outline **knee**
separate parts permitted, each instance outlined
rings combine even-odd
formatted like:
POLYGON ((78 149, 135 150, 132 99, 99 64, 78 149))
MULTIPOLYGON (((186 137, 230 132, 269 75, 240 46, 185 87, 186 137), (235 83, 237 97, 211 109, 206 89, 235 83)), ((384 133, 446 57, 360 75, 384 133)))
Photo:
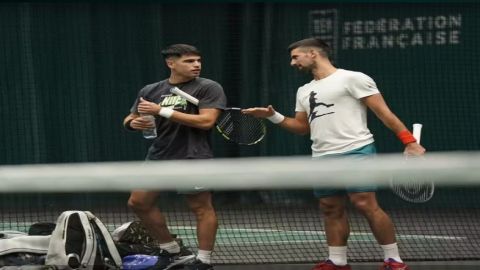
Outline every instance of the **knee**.
POLYGON ((374 214, 375 212, 380 210, 380 208, 375 198, 373 198, 370 196, 351 196, 350 200, 352 204, 362 215, 366 215, 366 216, 374 214))
POLYGON ((150 205, 139 199, 130 197, 127 204, 129 208, 133 210, 136 213, 148 212, 153 206, 150 205))
POLYGON ((188 205, 190 209, 196 216, 198 220, 205 218, 216 218, 216 216, 214 208, 212 204, 211 195, 209 192, 205 192, 196 194, 193 195, 189 195, 187 198, 188 205))
POLYGON ((192 204, 194 205, 190 205, 190 208, 193 213, 200 219, 206 217, 216 217, 215 211, 212 205, 206 204, 192 204))
POLYGON ((189 207, 191 211, 196 215, 197 220, 212 219, 212 218, 216 220, 216 214, 213 205, 212 205, 210 200, 191 200, 189 203, 189 207))
POLYGON ((320 208, 325 217, 330 218, 340 218, 344 216, 345 212, 344 206, 341 204, 336 204, 324 202, 321 199, 320 201, 320 208))

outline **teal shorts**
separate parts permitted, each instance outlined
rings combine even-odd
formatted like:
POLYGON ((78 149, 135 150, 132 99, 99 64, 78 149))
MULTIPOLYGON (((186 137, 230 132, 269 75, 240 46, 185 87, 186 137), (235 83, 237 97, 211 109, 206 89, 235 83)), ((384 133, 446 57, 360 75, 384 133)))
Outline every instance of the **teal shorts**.
MULTIPOLYGON (((328 197, 334 196, 345 195, 349 193, 368 192, 375 192, 378 187, 374 185, 366 185, 364 186, 346 187, 342 189, 326 188, 322 188, 314 189, 314 193, 315 197, 319 198, 328 197)), ((326 158, 349 158, 358 159, 362 160, 372 158, 376 155, 376 149, 374 143, 343 153, 339 154, 335 154, 318 157, 313 157, 314 160, 326 158)))

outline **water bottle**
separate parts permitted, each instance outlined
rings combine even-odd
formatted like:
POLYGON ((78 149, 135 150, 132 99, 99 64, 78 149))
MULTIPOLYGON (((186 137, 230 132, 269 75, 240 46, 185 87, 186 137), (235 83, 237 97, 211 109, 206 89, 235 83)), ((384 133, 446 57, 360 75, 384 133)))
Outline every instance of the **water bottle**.
MULTIPOLYGON (((145 139, 154 139, 157 137, 157 133, 156 126, 155 128, 143 130, 143 135, 145 139)), ((152 121, 155 125, 155 117, 152 115, 142 115, 143 118, 152 121)))

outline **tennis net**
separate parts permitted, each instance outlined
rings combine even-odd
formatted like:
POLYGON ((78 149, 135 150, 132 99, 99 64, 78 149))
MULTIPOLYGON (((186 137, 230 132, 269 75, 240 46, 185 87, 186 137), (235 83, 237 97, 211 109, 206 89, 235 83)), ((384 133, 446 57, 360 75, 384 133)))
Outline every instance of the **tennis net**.
MULTIPOLYGON (((213 262, 219 264, 311 263, 328 257, 322 216, 312 192, 311 187, 334 187, 376 184, 382 186, 377 194, 380 204, 393 220, 402 257, 406 261, 447 260, 480 260, 480 205, 478 197, 480 186, 479 152, 429 154, 425 160, 404 163, 399 155, 381 155, 373 162, 365 162, 342 160, 312 160, 307 157, 257 158, 186 161, 100 163, 0 166, 0 231, 12 230, 26 232, 32 224, 40 222, 54 222, 61 212, 67 210, 89 210, 102 220, 111 231, 123 224, 137 219, 127 205, 130 190, 136 188, 164 190, 159 199, 159 206, 167 216, 169 227, 188 246, 195 250, 197 246, 194 219, 182 197, 175 190, 199 185, 212 189, 219 222, 219 227, 213 262), (436 187, 434 197, 426 203, 414 204, 406 202, 393 195, 388 186, 392 176, 406 182, 413 177, 434 180, 436 187)), ((382 252, 370 230, 367 221, 354 209, 349 207, 349 218, 351 230, 349 241, 349 260, 353 262, 379 261, 383 259, 382 252)))

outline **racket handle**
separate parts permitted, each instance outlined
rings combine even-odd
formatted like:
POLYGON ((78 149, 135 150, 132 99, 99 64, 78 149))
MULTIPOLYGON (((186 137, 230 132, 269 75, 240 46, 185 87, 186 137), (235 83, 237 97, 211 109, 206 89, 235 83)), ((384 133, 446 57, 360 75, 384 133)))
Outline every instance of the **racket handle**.
POLYGON ((416 140, 418 144, 420 144, 421 134, 422 127, 423 125, 419 123, 415 123, 414 125, 413 123, 413 135, 416 140))
POLYGON ((193 104, 198 106, 199 102, 200 101, 196 98, 181 90, 177 87, 174 87, 170 89, 171 94, 172 93, 175 94, 184 98, 189 102, 193 104))

